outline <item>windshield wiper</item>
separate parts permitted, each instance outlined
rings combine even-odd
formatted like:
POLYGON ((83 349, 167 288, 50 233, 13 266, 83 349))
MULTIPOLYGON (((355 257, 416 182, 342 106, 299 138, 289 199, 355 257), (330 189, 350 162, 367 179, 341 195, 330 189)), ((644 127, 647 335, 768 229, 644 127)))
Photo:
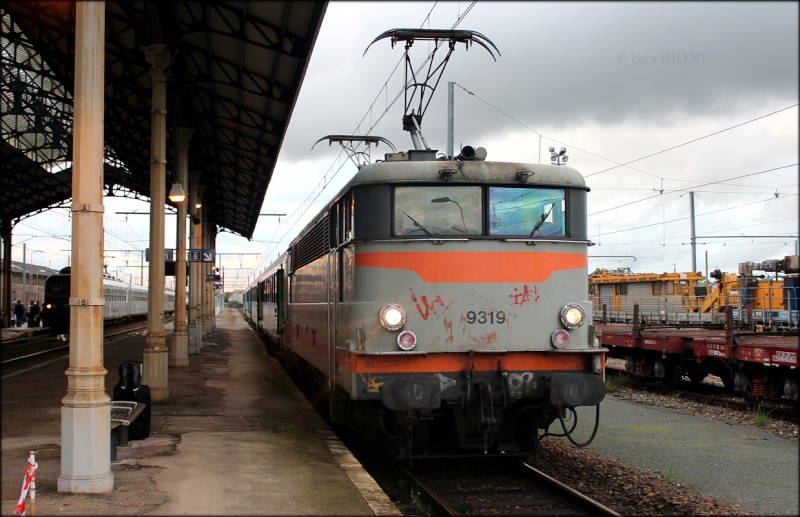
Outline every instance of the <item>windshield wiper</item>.
POLYGON ((403 213, 411 220, 415 227, 419 228, 420 229, 428 236, 433 237, 433 234, 427 230, 427 229, 411 216, 407 213, 404 210, 403 213))
POLYGON ((555 204, 556 203, 552 203, 546 212, 541 215, 538 221, 529 236, 534 236, 540 229, 549 215, 551 211, 555 204))

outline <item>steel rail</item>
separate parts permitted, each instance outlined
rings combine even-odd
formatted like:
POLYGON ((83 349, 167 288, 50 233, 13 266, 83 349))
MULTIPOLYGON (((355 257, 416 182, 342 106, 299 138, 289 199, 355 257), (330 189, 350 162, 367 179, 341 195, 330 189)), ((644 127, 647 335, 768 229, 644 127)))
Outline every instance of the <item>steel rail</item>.
POLYGON ((521 465, 528 470, 538 479, 546 483, 553 488, 563 493, 567 494, 583 507, 589 510, 594 515, 599 515, 613 517, 622 517, 620 514, 583 494, 577 491, 526 463, 522 460, 521 465))
POLYGON ((437 494, 427 483, 423 481, 415 474, 404 465, 398 464, 399 468, 411 479, 412 479, 429 498, 447 515, 451 517, 457 517, 458 513, 444 500, 440 497, 437 494))
MULTIPOLYGON (((611 517, 621 517, 620 514, 557 480, 536 469, 523 461, 518 462, 523 467, 539 482, 548 489, 564 498, 564 502, 575 510, 586 511, 587 514, 611 517)), ((445 514, 449 516, 456 516, 460 515, 456 508, 437 493, 436 489, 404 465, 398 463, 398 466, 411 480, 415 482, 422 492, 426 494, 430 500, 434 504, 445 514)), ((502 510, 507 507, 502 503, 492 507, 498 515, 509 513, 502 510)), ((518 514, 518 504, 510 503, 510 506, 515 506, 511 513, 518 514)), ((543 503, 548 504, 554 501, 545 499, 543 503)))
MULTIPOLYGON (((25 355, 2 360, 0 364, 4 365, 27 359, 30 359, 47 354, 51 354, 65 349, 69 349, 70 345, 68 343, 63 345, 42 350, 25 355)), ((130 333, 130 332, 146 328, 146 325, 140 325, 118 330, 114 332, 104 333, 104 339, 130 333)), ((42 344, 47 342, 49 340, 39 340, 32 343, 28 343, 28 345, 42 344)), ((16 344, 14 348, 20 348, 22 345, 16 344)))

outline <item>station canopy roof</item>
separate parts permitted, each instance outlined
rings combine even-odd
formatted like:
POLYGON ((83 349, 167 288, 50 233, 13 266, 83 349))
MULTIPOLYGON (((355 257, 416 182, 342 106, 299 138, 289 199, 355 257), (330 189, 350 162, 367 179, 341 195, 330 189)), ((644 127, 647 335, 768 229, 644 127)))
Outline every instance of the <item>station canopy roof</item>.
MULTIPOLYGON (((150 198, 151 71, 142 47, 164 43, 171 54, 167 90, 167 190, 176 179, 173 128, 193 128, 189 154, 190 183, 196 173, 203 188, 203 212, 217 229, 252 238, 260 210, 328 2, 292 1, 162 1, 106 2, 105 101, 104 135, 105 149, 104 180, 106 195, 150 198)), ((3 227, 51 207, 70 206, 75 31, 75 2, 34 1, 0 1, 2 20, 2 55, 0 215, 3 227)))

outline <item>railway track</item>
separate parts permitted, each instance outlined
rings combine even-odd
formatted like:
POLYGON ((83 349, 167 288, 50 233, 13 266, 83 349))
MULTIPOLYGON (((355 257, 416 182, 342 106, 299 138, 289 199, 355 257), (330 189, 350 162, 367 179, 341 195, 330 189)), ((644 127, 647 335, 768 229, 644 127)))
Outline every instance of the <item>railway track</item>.
POLYGON ((456 460, 431 463, 419 462, 413 467, 399 466, 429 499, 439 512, 452 516, 492 514, 490 515, 590 515, 619 516, 616 512, 573 489, 524 462, 508 459, 482 459, 478 461, 456 460))
MULTIPOLYGON (((3 375, 9 374, 64 355, 68 355, 70 345, 68 339, 63 336, 50 332, 45 328, 32 335, 5 341, 0 349, 0 363, 3 375)), ((137 321, 128 323, 111 326, 104 328, 103 336, 106 343, 118 336, 124 336, 133 332, 137 332, 147 328, 147 321, 137 321)))
POLYGON ((610 361, 606 366, 607 371, 613 372, 617 375, 629 378, 627 385, 632 389, 673 396, 686 400, 747 412, 760 411, 769 415, 770 417, 796 423, 800 422, 800 413, 797 405, 790 405, 788 401, 779 400, 771 401, 750 401, 741 396, 738 392, 729 392, 721 384, 709 383, 697 383, 686 381, 678 383, 673 386, 666 386, 656 381, 650 381, 635 377, 626 372, 624 367, 613 366, 610 361))

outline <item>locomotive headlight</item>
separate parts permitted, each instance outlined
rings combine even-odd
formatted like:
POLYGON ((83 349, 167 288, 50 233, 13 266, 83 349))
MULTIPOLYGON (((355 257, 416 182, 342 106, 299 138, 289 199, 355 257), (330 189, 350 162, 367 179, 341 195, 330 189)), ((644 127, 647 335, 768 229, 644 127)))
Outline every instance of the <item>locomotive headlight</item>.
POLYGON ((45 304, 45 309, 50 309, 52 308, 52 304, 48 303, 49 304, 45 304))
POLYGON ((417 339, 414 333, 410 331, 406 330, 398 334, 397 339, 397 343, 400 348, 407 351, 411 350, 415 347, 417 343, 417 339))
POLYGON ((566 304, 561 311, 561 317, 562 325, 567 329, 572 329, 580 327, 584 322, 585 314, 583 308, 577 304, 566 304))
POLYGON ((404 310, 399 304, 388 304, 382 308, 379 313, 379 319, 381 323, 387 330, 394 331, 398 330, 404 326, 406 319, 406 315, 404 310))

